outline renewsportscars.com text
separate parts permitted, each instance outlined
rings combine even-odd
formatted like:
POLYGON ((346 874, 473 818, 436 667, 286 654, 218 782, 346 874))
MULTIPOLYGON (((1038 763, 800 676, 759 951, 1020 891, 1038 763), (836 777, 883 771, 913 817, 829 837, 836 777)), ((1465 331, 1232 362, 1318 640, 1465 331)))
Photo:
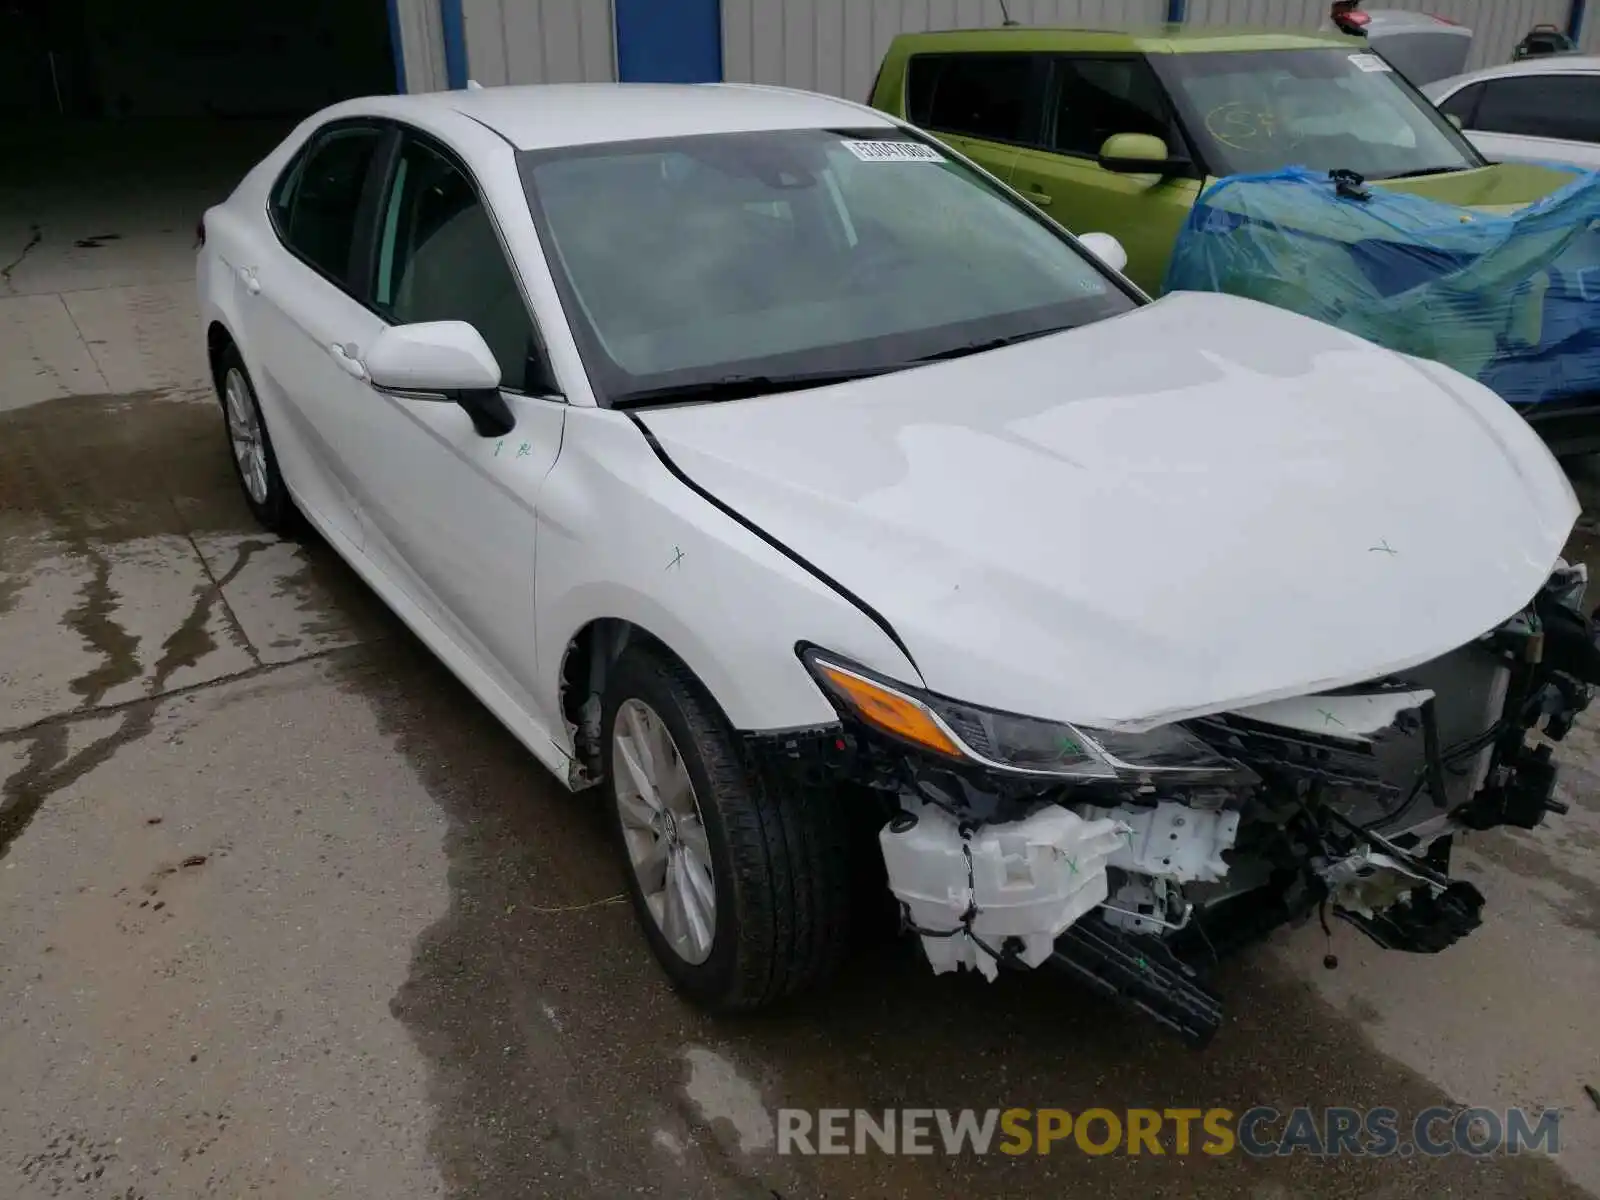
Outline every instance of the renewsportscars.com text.
POLYGON ((1446 1107, 1427 1108, 1406 1119, 1396 1108, 1297 1108, 1285 1111, 1259 1105, 1242 1111, 1220 1108, 1061 1109, 1057 1108, 863 1110, 859 1109, 777 1109, 777 1146, 779 1154, 836 1155, 880 1153, 905 1155, 968 1154, 1207 1155, 1354 1157, 1486 1155, 1532 1151, 1555 1156, 1560 1150, 1559 1111, 1446 1107))

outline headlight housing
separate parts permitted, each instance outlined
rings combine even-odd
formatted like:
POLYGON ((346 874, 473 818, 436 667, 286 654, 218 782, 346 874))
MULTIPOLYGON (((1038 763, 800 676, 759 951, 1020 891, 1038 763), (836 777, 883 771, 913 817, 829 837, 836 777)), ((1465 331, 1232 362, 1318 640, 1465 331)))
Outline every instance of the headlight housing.
POLYGON ((1221 755, 1195 735, 1175 724, 1136 734, 1080 727, 1065 723, 1002 712, 957 701, 897 682, 819 648, 804 648, 802 660, 842 714, 853 716, 885 735, 935 755, 1014 775, 1088 782, 1103 781, 1238 784, 1258 782, 1258 777, 1241 763, 1221 755))

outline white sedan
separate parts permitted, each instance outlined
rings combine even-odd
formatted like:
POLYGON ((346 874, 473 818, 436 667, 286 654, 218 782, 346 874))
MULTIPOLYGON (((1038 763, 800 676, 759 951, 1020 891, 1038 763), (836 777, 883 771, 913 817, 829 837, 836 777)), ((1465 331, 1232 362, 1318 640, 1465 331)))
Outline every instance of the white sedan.
POLYGON ((1323 906, 1398 950, 1437 951, 1477 925, 1484 897, 1447 875, 1451 838, 1465 828, 1537 824, 1556 803, 1548 758, 1524 745, 1534 721, 1557 738, 1587 701, 1596 655, 1579 570, 1558 559, 1578 510, 1562 471, 1519 416, 1477 382, 1289 313, 1224 295, 1179 295, 1153 303, 1115 272, 1115 242, 1073 238, 1000 183, 924 134, 859 105, 802 93, 727 85, 506 88, 350 101, 308 119, 203 220, 198 299, 243 491, 263 524, 284 531, 301 513, 563 784, 608 806, 643 932, 677 988, 713 1009, 757 1008, 825 977, 870 903, 854 868, 870 867, 936 969, 1057 966, 1201 1042, 1221 1013, 1193 966, 1323 906))
POLYGON ((1440 110, 1457 122, 1480 151, 1493 162, 1565 163, 1586 171, 1600 170, 1600 57, 1550 53, 1433 82, 1421 89, 1440 110))

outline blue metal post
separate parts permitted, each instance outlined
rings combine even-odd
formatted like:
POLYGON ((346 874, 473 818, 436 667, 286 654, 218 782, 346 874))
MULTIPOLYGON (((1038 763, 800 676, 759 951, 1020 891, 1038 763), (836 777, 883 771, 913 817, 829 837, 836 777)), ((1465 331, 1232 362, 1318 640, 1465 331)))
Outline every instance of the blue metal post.
POLYGON ((439 0, 439 5, 446 63, 447 85, 453 89, 465 89, 468 79, 468 58, 462 0, 439 0))
POLYGON ((1171 24, 1181 24, 1185 21, 1187 0, 1167 0, 1167 21, 1171 24))
POLYGON ((396 92, 401 95, 408 91, 404 58, 404 43, 399 13, 399 0, 387 0, 387 12, 392 55, 394 65, 396 92))
POLYGON ((1586 0, 1571 0, 1570 6, 1567 33, 1574 43, 1580 45, 1585 16, 1586 0))

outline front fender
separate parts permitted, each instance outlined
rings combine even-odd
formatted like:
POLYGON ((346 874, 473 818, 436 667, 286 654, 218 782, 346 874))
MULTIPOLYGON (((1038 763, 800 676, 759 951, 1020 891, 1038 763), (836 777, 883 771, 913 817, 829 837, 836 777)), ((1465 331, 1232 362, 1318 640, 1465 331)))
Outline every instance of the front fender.
POLYGON ((568 413, 562 451, 541 493, 535 557, 535 613, 539 674, 536 701, 560 732, 560 671, 569 642, 586 624, 600 617, 627 620, 652 634, 686 663, 737 729, 754 731, 801 728, 832 722, 837 715, 795 655, 798 641, 823 645, 897 679, 921 683, 913 665, 888 634, 854 603, 688 487, 666 467, 640 429, 621 412, 574 406, 568 413))

